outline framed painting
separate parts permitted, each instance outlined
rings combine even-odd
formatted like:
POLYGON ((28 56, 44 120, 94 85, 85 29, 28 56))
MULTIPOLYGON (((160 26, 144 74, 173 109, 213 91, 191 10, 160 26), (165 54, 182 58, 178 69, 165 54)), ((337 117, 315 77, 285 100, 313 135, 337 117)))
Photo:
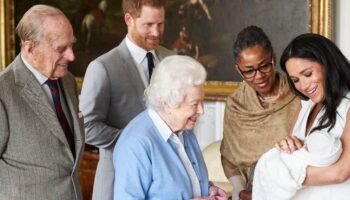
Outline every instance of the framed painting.
POLYGON ((8 37, 12 38, 9 55, 7 56, 9 61, 10 59, 20 52, 19 39, 15 36, 13 31, 15 26, 19 21, 25 12, 31 7, 36 4, 45 4, 55 6, 63 11, 71 22, 73 27, 76 40, 74 47, 75 57, 76 57, 75 61, 70 64, 70 71, 77 77, 83 77, 87 66, 91 60, 116 46, 123 38, 126 32, 126 27, 123 21, 123 17, 120 0, 72 0, 68 1, 54 0, 30 0, 24 1, 17 0, 11 1, 7 0, 6 12, 8 10, 8 17, 9 19, 7 27, 11 27, 8 37))
POLYGON ((260 26, 270 38, 278 59, 283 50, 292 39, 301 33, 312 32, 322 34, 331 39, 332 23, 332 0, 295 0, 291 1, 285 0, 232 0, 228 1, 216 0, 212 1, 206 0, 174 0, 169 2, 166 17, 166 26, 163 45, 181 54, 193 56, 205 66, 208 72, 208 80, 205 88, 207 100, 225 100, 225 97, 238 87, 242 79, 233 67, 234 63, 232 49, 237 33, 247 26, 252 25, 260 26))
MULTIPOLYGON (((208 71, 208 80, 205 87, 206 96, 207 100, 222 100, 237 87, 242 79, 233 67, 232 48, 235 37, 240 30, 249 25, 256 25, 262 27, 271 40, 278 57, 290 40, 299 34, 306 32, 319 33, 331 39, 332 23, 332 0, 263 0, 167 0, 166 25, 162 45, 181 54, 189 55, 200 61, 208 71)), ((74 47, 76 59, 70 66, 70 70, 81 84, 87 66, 90 61, 117 45, 125 36, 126 30, 121 9, 121 0, 72 0, 68 1, 54 0, 29 0, 25 1, 15 0, 2 0, 0 5, 1 35, 0 41, 1 67, 7 66, 19 52, 19 43, 14 33, 15 25, 26 10, 35 4, 47 4, 55 6, 63 10, 72 23, 77 40, 74 47)))

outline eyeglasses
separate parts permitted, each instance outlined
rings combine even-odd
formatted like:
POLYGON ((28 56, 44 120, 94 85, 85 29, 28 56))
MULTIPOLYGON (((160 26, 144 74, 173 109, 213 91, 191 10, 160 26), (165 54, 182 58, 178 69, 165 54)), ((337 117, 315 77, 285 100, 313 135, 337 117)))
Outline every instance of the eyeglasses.
POLYGON ((255 69, 251 69, 244 71, 243 72, 237 64, 239 70, 244 78, 247 79, 249 79, 255 77, 258 70, 261 73, 268 73, 272 71, 274 63, 273 64, 273 60, 270 62, 260 66, 255 69))

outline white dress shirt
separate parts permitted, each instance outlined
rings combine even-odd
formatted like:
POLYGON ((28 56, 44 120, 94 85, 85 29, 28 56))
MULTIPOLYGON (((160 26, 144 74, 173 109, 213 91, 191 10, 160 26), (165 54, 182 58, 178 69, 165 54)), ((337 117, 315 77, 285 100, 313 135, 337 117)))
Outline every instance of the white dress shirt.
MULTIPOLYGON (((125 37, 126 45, 131 54, 140 74, 142 80, 146 88, 147 85, 148 87, 149 81, 149 76, 147 59, 146 54, 148 51, 147 51, 133 43, 128 37, 128 36, 125 37)), ((155 50, 152 50, 150 51, 153 55, 154 66, 157 66, 159 64, 160 60, 156 53, 155 54, 155 50)))
POLYGON ((182 162, 191 181, 193 193, 193 197, 197 197, 201 196, 201 190, 199 181, 197 176, 190 161, 186 152, 184 146, 183 132, 179 132, 178 134, 173 133, 169 127, 154 110, 150 109, 149 110, 149 115, 152 120, 160 133, 162 137, 165 141, 171 140, 175 147, 175 149, 182 162))

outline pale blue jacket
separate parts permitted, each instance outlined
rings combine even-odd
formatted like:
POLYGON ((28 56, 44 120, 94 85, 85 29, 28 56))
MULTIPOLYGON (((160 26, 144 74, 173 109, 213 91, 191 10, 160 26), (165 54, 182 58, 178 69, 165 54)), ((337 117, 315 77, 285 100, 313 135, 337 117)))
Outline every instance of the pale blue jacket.
MULTIPOLYGON (((133 119, 124 130, 117 142, 113 155, 113 162, 115 170, 114 195, 114 200, 134 200, 141 199, 164 200, 176 200, 189 199, 193 198, 191 182, 187 174, 186 170, 176 152, 175 147, 170 139, 166 141, 163 139, 146 110, 133 119)), ((186 152, 191 162, 199 180, 201 188, 202 196, 208 196, 208 190, 209 186, 207 170, 201 152, 200 148, 192 131, 186 131, 183 133, 184 139, 184 144, 186 152)))

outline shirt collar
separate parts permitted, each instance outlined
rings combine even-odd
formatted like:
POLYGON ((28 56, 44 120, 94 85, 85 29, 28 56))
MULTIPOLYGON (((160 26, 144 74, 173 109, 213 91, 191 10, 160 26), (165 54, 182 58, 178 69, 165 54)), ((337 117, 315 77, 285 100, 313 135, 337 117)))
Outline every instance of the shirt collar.
MULTIPOLYGON (((141 64, 141 63, 145 58, 145 56, 148 51, 140 47, 130 40, 128 36, 126 36, 126 40, 125 38, 127 48, 128 48, 132 56, 136 63, 137 64, 141 64)), ((150 52, 152 53, 155 58, 156 56, 155 49, 148 52, 150 52)))
POLYGON ((31 71, 34 76, 38 81, 41 84, 39 85, 43 85, 48 79, 48 78, 36 69, 26 61, 22 55, 21 54, 21 58, 26 67, 31 71))
MULTIPOLYGON (((158 130, 160 134, 164 140, 165 141, 166 141, 173 135, 175 135, 175 133, 173 133, 169 127, 165 122, 159 115, 157 112, 152 109, 149 108, 148 111, 148 113, 153 122, 158 130)), ((182 131, 178 133, 179 135, 179 136, 183 134, 183 131, 182 131)))

